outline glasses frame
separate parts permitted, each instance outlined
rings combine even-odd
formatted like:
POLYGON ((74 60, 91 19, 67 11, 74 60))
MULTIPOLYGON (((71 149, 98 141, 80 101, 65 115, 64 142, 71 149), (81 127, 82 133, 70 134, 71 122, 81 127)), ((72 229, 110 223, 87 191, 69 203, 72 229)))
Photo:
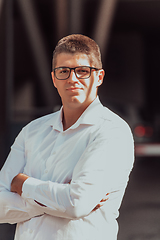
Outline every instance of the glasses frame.
POLYGON ((78 66, 73 68, 62 66, 64 67, 58 67, 53 69, 52 71, 54 72, 54 77, 55 75, 56 79, 61 80, 65 80, 69 78, 72 70, 74 70, 74 72, 77 78, 80 79, 86 79, 90 77, 91 75, 91 71, 93 70, 97 71, 102 69, 94 68, 96 67, 84 66, 78 66), (81 67, 88 67, 90 69, 90 73, 88 77, 84 77, 82 78, 78 77, 75 70, 76 68, 80 68, 81 67), (57 78, 56 73, 56 69, 60 69, 61 68, 68 68, 70 70, 69 74, 67 78, 61 79, 57 78))

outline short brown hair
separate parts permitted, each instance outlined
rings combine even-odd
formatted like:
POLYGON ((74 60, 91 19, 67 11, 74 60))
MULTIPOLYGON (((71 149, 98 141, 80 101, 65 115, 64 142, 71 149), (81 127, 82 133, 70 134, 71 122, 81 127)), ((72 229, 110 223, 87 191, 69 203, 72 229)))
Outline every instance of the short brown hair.
POLYGON ((55 68, 56 64, 56 59, 58 54, 63 53, 67 53, 74 54, 79 53, 86 54, 89 58, 90 62, 94 67, 99 68, 101 69, 102 67, 101 55, 99 46, 97 44, 94 40, 86 36, 79 34, 73 34, 65 37, 60 40, 59 41, 56 46, 54 52, 53 50, 53 54, 52 67, 55 68))

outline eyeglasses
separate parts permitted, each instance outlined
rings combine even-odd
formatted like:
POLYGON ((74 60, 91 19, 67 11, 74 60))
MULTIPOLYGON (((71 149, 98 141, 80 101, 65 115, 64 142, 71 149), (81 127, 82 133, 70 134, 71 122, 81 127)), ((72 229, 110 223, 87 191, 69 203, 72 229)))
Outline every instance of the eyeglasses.
POLYGON ((53 70, 55 77, 59 80, 65 80, 69 78, 70 76, 71 70, 74 70, 74 72, 77 78, 80 79, 85 79, 90 77, 91 75, 91 71, 93 70, 97 71, 100 70, 100 69, 92 67, 86 66, 79 66, 74 68, 66 67, 62 67, 54 68, 53 70))

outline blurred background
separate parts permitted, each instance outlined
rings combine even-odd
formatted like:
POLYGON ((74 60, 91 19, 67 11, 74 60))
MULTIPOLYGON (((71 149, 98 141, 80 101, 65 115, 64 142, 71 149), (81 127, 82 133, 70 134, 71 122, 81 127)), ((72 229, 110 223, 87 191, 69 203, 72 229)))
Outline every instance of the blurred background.
MULTIPOLYGON (((160 177, 159 173, 160 161, 160 69, 160 0, 0 0, 0 157, 0 169, 4 163, 14 139, 23 126, 33 119, 58 110, 61 105, 59 96, 53 86, 50 74, 51 70, 52 53, 58 40, 64 36, 74 33, 84 34, 94 39, 99 45, 101 49, 104 69, 106 73, 104 82, 99 91, 99 96, 103 104, 126 120, 132 129, 135 141, 135 163, 121 208, 118 220, 120 227, 118 240, 160 240, 160 177)), ((0 240, 13 240, 15 225, 0 224, 0 240)))

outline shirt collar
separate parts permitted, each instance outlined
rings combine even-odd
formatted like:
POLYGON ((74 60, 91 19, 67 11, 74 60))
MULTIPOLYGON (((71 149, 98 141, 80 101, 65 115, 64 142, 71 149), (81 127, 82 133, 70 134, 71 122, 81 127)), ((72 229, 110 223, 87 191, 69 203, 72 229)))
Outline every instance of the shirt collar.
POLYGON ((83 113, 80 118, 79 118, 75 124, 77 123, 78 125, 82 124, 95 125, 99 119, 102 115, 102 111, 103 107, 100 101, 98 95, 97 97, 87 108, 83 113))
MULTIPOLYGON (((82 114, 80 117, 68 130, 77 128, 80 124, 92 125, 96 124, 100 117, 102 116, 103 106, 100 101, 98 95, 97 97, 87 108, 82 114)), ((63 105, 61 108, 56 114, 54 120, 52 117, 51 121, 47 122, 56 130, 62 132, 63 130, 62 118, 63 116, 63 105)))

